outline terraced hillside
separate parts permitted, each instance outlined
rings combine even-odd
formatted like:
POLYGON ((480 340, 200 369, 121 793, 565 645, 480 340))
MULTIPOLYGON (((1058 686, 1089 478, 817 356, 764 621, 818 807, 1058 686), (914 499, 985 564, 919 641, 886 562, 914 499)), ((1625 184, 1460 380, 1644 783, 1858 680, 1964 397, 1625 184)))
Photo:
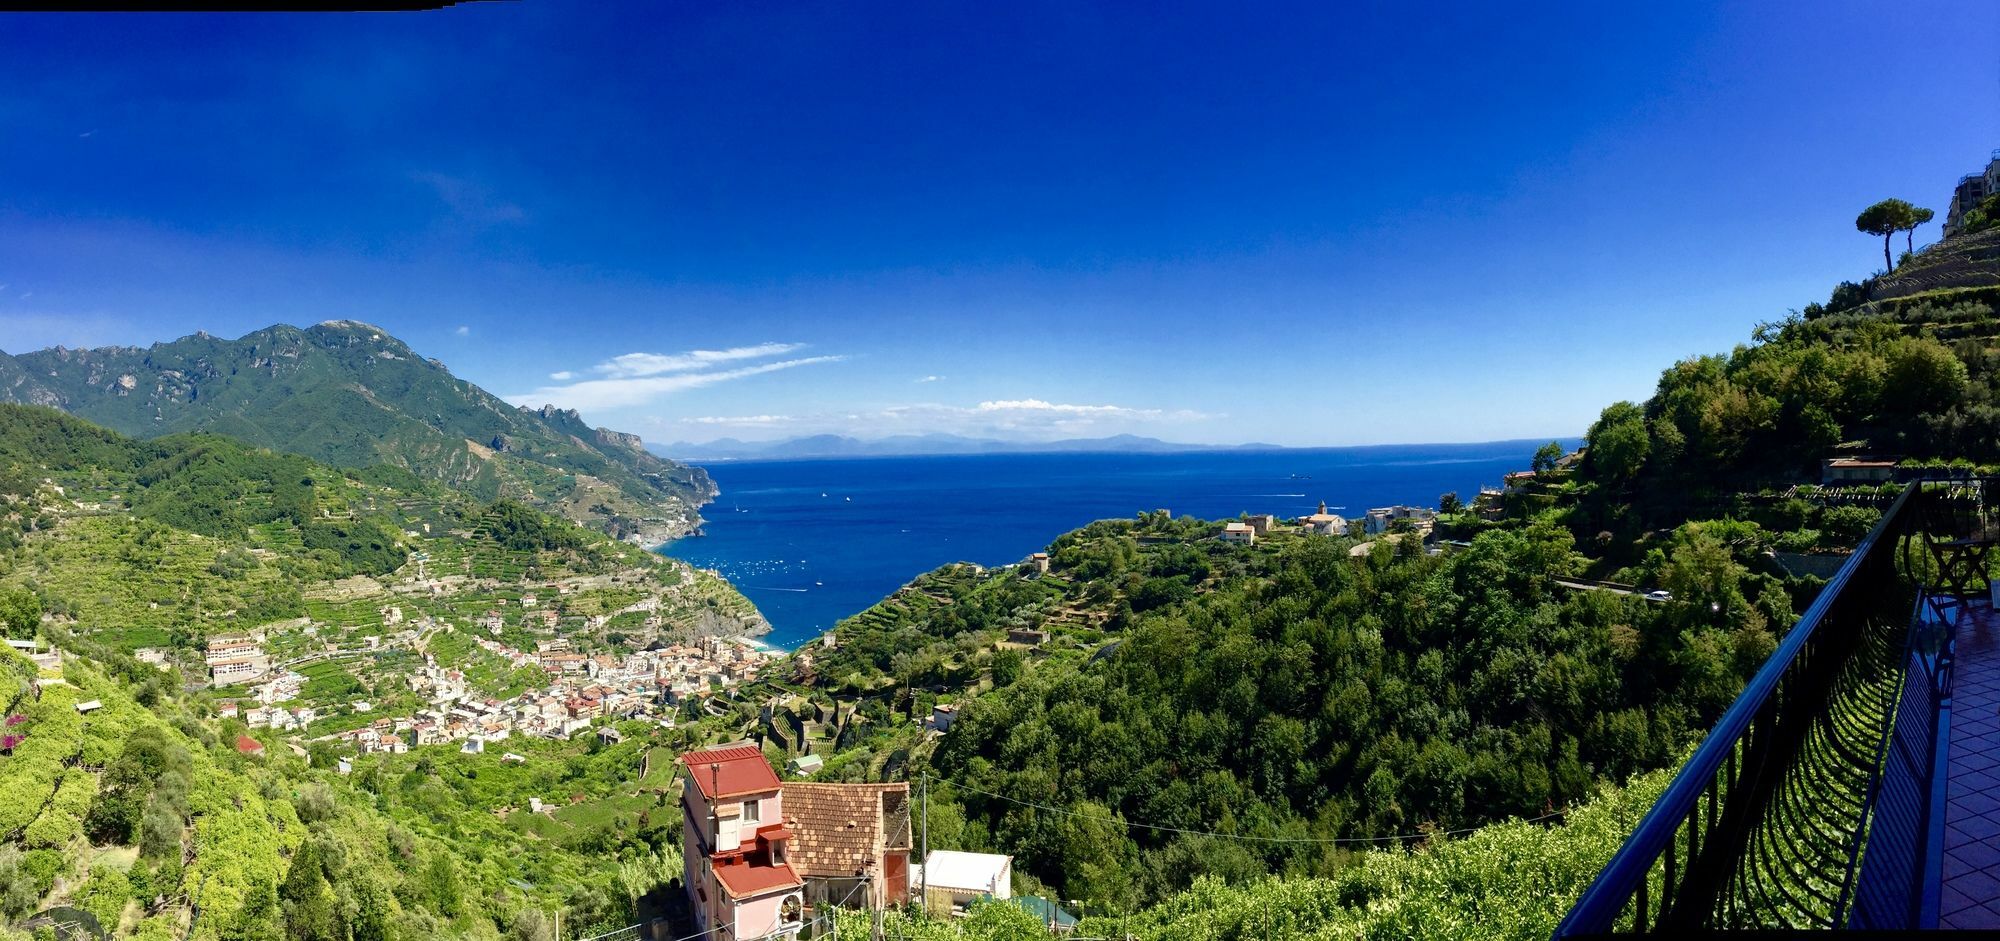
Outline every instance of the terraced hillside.
POLYGON ((279 324, 231 341, 202 333, 146 348, 50 349, 0 357, 0 401, 50 405, 139 438, 203 430, 345 467, 388 464, 490 500, 505 497, 535 505, 619 538, 658 543, 695 525, 698 507, 714 495, 714 486, 702 470, 655 457, 634 436, 587 426, 572 410, 515 408, 374 326, 352 321, 331 321, 303 329, 279 324))
POLYGON ((1928 292, 1949 292, 1980 288, 2000 288, 2000 228, 1938 242, 1914 255, 1892 272, 1875 279, 1869 296, 1875 301, 1891 300, 1928 292))

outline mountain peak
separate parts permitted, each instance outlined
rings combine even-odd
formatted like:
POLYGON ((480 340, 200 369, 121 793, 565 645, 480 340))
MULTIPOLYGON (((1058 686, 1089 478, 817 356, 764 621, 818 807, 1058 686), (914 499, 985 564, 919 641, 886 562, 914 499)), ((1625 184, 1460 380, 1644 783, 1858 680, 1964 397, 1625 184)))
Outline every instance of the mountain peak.
POLYGON ((380 327, 362 321, 350 319, 331 319, 314 324, 314 329, 342 329, 366 331, 387 335, 380 327))
POLYGON ((123 433, 145 437, 196 431, 221 433, 253 444, 351 467, 387 464, 466 489, 482 499, 515 498, 622 538, 660 542, 693 525, 697 507, 713 495, 713 485, 701 471, 654 456, 633 435, 590 427, 573 409, 518 409, 460 378, 373 324, 339 318, 303 329, 280 323, 228 341, 202 332, 143 349, 41 350, 0 361, 0 400, 51 405, 123 433))

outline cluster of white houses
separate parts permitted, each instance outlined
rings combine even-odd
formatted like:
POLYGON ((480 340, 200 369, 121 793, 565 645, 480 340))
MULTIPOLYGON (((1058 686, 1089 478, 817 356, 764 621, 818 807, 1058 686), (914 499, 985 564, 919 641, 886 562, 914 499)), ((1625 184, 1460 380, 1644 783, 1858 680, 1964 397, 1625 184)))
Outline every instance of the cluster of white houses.
MULTIPOLYGON (((1377 535, 1387 532, 1397 521, 1408 521, 1418 533, 1427 533, 1434 523, 1437 513, 1434 509, 1400 505, 1370 509, 1363 517, 1351 520, 1329 511, 1327 504, 1323 500, 1315 513, 1297 517, 1290 527, 1304 533, 1318 535, 1377 535)), ((1259 514, 1226 523, 1219 537, 1225 541, 1253 545, 1257 539, 1288 527, 1275 514, 1259 514)))
MULTIPOLYGON (((482 637, 477 644, 517 667, 540 666, 555 679, 550 685, 505 700, 482 696, 470 689, 463 671, 444 667, 427 654, 425 665, 407 677, 413 690, 426 695, 429 704, 411 716, 378 719, 366 727, 338 734, 362 752, 401 752, 409 746, 459 743, 466 752, 483 752, 487 744, 517 735, 565 740, 590 728, 595 718, 652 719, 671 726, 680 705, 755 679, 763 665, 777 654, 737 641, 713 637, 697 645, 676 645, 617 656, 576 654, 565 640, 545 641, 531 654, 482 637)), ((599 734, 617 735, 608 727, 599 734)))

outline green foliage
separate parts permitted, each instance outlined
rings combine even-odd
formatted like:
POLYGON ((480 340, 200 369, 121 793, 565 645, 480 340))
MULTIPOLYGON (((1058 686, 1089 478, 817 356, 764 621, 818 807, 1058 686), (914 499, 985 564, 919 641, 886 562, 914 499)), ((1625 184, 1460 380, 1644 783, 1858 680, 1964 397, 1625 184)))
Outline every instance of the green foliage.
POLYGON ((1855 225, 1858 231, 1868 234, 1883 236, 1884 243, 1885 270, 1894 267, 1889 251, 1889 238, 1896 232, 1913 229, 1930 218, 1929 210, 1923 210, 1923 217, 1919 217, 1919 210, 1907 201, 1892 198, 1880 201, 1864 209, 1856 218, 1855 225))
POLYGON ((239 907, 219 935, 221 941, 282 941, 286 938, 283 914, 276 891, 270 882, 260 880, 253 883, 239 907))
MULTIPOLYGON (((1019 871, 1061 896, 1129 910, 1187 888, 1202 874, 1239 881, 1279 872, 1324 872, 1333 864, 1307 841, 1475 825, 1504 816, 1535 816, 1582 800, 1603 780, 1659 766, 1711 721, 1770 644, 1769 622, 1789 599, 1736 559, 1759 546, 1756 526, 1698 528, 1656 564, 1701 589, 1680 607, 1557 587, 1586 564, 1567 529, 1547 522, 1483 533, 1465 550, 1438 556, 1387 549, 1353 558, 1344 539, 1291 537, 1239 549, 1158 535, 1157 521, 1095 523, 1051 547, 1057 565, 1101 572, 1061 588, 1075 600, 1125 611, 1117 645, 1089 657, 1055 656, 1016 675, 990 648, 1000 626, 1046 606, 1025 588, 1048 581, 934 573, 904 597, 893 636, 927 639, 937 665, 923 667, 907 648, 891 665, 914 685, 957 676, 948 663, 988 658, 993 688, 961 701, 957 722, 921 764, 943 779, 932 806, 961 817, 959 845, 1012 853, 1019 871), (1118 822, 1258 836, 1262 842, 1228 845, 1118 822), (1695 629, 1694 603, 1724 606, 1720 639, 1695 629), (1217 547, 1217 556, 1187 556, 1196 545, 1217 547), (948 591, 953 605, 917 603, 948 591)), ((837 678, 872 650, 890 608, 842 623, 826 671, 837 678)), ((875 749, 897 739, 891 723, 875 749)))
POLYGON ((0 626, 9 638, 22 639, 33 638, 39 626, 42 613, 42 602, 34 593, 20 588, 0 588, 0 626))
POLYGON ((1971 301, 1944 307, 1920 301, 1889 312, 1856 310, 1788 320, 1759 328, 1755 342, 1723 355, 1685 360, 1662 373, 1654 396, 1642 404, 1616 403, 1593 426, 1574 513, 1566 520, 1580 537, 1613 536, 1612 555, 1636 545, 1642 532, 1730 512, 1733 495, 1817 479, 1820 463, 1844 443, 1855 442, 1875 453, 1992 462, 2000 459, 2000 359, 1987 354, 1985 339, 2000 330, 1991 308, 1971 301))
POLYGON ((116 926, 124 909, 131 897, 131 885, 125 872, 114 867, 101 865, 93 868, 88 879, 79 891, 72 896, 71 902, 96 917, 102 925, 116 926))
MULTIPOLYGON (((11 844, 0 844, 0 914, 10 919, 21 917, 33 911, 53 880, 53 869, 48 870, 45 881, 18 848, 11 844)), ((44 856, 53 855, 43 851, 44 856)))
MULTIPOLYGON (((1327 875, 1248 878, 1238 882, 1206 875, 1142 912, 1101 915, 1086 905, 1078 937, 1132 937, 1140 941, 1299 941, 1303 939, 1418 938, 1454 941, 1536 941, 1550 936, 1562 916, 1620 845, 1670 779, 1668 771, 1638 777, 1623 789, 1605 789, 1571 811, 1559 826, 1511 822, 1490 825, 1462 838, 1428 840, 1410 848, 1391 846, 1340 853, 1327 875)), ((896 912, 889 915, 888 936, 923 941, 1029 941, 1048 937, 1047 930, 1021 908, 1008 902, 977 903, 966 918, 941 921, 896 912)), ((870 916, 861 912, 840 913, 840 934, 866 936, 870 916)))
POLYGON ((489 535, 503 548, 518 552, 574 550, 583 546, 583 540, 571 526, 564 525, 519 503, 502 500, 488 507, 482 521, 489 535))
POLYGON ((1645 464, 1650 448, 1650 440, 1643 411, 1633 403, 1620 401, 1606 408, 1587 434, 1588 460, 1591 466, 1610 481, 1626 481, 1634 477, 1645 464))
POLYGON ((1566 451, 1559 442, 1551 441, 1538 448, 1531 459, 1531 469, 1538 473, 1553 470, 1566 451))
POLYGON ((345 941, 345 928, 340 922, 334 894, 328 882, 314 841, 308 840, 302 844, 293 858, 278 892, 286 926, 287 938, 291 941, 345 941))

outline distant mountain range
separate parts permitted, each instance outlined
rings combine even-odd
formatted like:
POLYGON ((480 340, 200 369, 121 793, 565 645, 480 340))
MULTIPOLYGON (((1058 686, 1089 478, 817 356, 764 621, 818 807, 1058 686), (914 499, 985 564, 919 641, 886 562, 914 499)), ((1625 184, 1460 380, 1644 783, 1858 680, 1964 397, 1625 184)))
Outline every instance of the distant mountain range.
POLYGON ((350 467, 386 464, 456 487, 482 499, 512 497, 618 537, 658 543, 694 525, 697 508, 713 496, 715 487, 703 471, 649 454, 636 435, 589 427, 574 410, 519 408, 462 379, 376 326, 354 321, 330 321, 306 328, 278 324, 231 341, 202 333, 145 348, 49 349, 0 357, 0 401, 54 407, 128 435, 151 438, 191 430, 219 433, 259 446, 350 467))
POLYGON ((1174 443, 1131 434, 1039 442, 1008 441, 945 434, 899 435, 872 440, 827 434, 764 442, 747 442, 726 438, 700 444, 680 441, 669 445, 647 444, 648 448, 660 455, 683 461, 769 460, 823 458, 1020 453, 1163 453, 1230 450, 1281 450, 1281 446, 1269 444, 1213 445, 1174 443))

